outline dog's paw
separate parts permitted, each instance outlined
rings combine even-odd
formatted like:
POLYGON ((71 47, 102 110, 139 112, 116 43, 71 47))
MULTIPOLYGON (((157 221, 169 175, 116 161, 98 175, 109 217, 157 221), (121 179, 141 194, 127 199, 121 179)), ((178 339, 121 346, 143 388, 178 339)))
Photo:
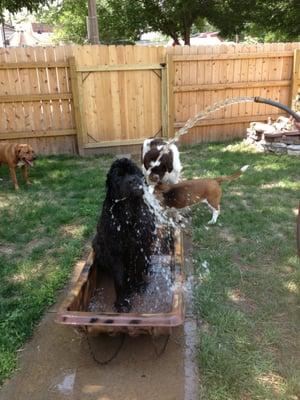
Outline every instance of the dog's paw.
POLYGON ((145 293, 146 290, 148 285, 148 282, 143 282, 139 284, 138 284, 136 289, 137 291, 137 293, 145 293))
POLYGON ((123 300, 116 302, 114 306, 115 306, 116 311, 119 313, 128 313, 130 311, 131 307, 130 301, 127 299, 123 299, 123 300))

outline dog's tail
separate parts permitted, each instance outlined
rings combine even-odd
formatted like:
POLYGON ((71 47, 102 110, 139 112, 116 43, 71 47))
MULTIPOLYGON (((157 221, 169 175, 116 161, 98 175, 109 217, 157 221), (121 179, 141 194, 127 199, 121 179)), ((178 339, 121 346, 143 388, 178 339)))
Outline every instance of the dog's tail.
POLYGON ((236 172, 231 175, 227 176, 223 176, 215 178, 213 179, 216 180, 220 185, 223 182, 228 181, 232 181, 238 178, 248 169, 249 165, 244 165, 240 170, 236 172))

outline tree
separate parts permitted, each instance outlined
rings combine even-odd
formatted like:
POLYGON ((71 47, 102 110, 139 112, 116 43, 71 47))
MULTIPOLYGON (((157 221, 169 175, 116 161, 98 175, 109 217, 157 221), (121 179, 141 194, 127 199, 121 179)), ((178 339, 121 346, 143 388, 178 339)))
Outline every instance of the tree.
POLYGON ((48 23, 55 26, 55 41, 60 42, 71 42, 81 44, 86 40, 87 34, 86 17, 88 13, 87 2, 86 0, 63 0, 62 2, 54 6, 50 6, 38 12, 37 16, 40 22, 48 23))
MULTIPOLYGON (((191 32, 195 26, 201 27, 207 21, 219 30, 221 35, 227 38, 232 38, 237 35, 252 34, 256 31, 262 39, 272 37, 281 40, 300 40, 300 13, 299 0, 133 0, 97 0, 97 11, 99 19, 99 25, 100 41, 107 43, 132 42, 138 39, 143 32, 158 31, 173 38, 174 44, 179 44, 181 38, 185 44, 189 44, 191 32)), ((57 39, 82 43, 86 40, 86 25, 87 7, 86 0, 62 0, 58 5, 50 7, 47 13, 43 12, 42 21, 55 24, 57 39)))
POLYGON ((47 0, 0 0, 0 6, 1 14, 3 14, 4 10, 7 10, 12 13, 15 13, 19 11, 23 8, 27 8, 30 12, 36 11, 40 5, 43 5, 47 3, 47 0))
POLYGON ((270 36, 268 37, 278 38, 285 41, 296 41, 300 40, 300 5, 299 0, 268 0, 261 2, 257 2, 257 9, 253 11, 254 17, 252 20, 252 24, 250 28, 255 28, 260 30, 265 37, 270 36))
MULTIPOLYGON (((107 0, 97 0, 97 13, 99 20, 99 34, 101 43, 132 43, 139 38, 143 31, 140 27, 145 23, 139 17, 139 11, 136 7, 137 2, 133 1, 124 2, 116 0, 111 0, 112 7, 107 0)), ((37 15, 38 19, 42 22, 54 25, 55 29, 54 40, 58 42, 72 42, 82 44, 87 41, 87 36, 86 17, 88 12, 86 0, 64 0, 59 4, 50 6, 46 9, 40 11, 37 15)))
POLYGON ((179 40, 181 37, 186 45, 190 45, 190 35, 193 24, 198 20, 205 17, 210 2, 206 0, 140 0, 141 6, 144 11, 149 28, 151 30, 159 31, 171 37, 175 44, 179 44, 179 40))
POLYGON ((300 36, 300 13, 299 0, 249 0, 245 1, 235 0, 215 0, 209 9, 207 19, 219 29, 221 34, 226 37, 233 37, 234 35, 253 34, 259 34, 262 39, 271 35, 278 40, 298 40, 300 36))

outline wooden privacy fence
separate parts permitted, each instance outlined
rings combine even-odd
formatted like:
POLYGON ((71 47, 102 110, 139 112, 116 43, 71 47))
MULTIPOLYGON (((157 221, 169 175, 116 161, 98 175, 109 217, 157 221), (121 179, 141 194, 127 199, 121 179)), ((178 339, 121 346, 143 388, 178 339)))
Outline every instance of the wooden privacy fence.
MULTIPOLYGON (((153 136, 171 137, 188 119, 206 107, 227 98, 250 96, 262 96, 290 105, 300 86, 300 43, 260 45, 178 46, 170 48, 137 46, 64 46, 41 48, 9 48, 0 50, 0 140, 20 141, 32 144, 38 153, 47 154, 74 153, 87 154, 98 149, 107 151, 126 145, 126 152, 130 146, 142 143, 144 139, 153 136)), ((243 136, 246 128, 250 121, 266 120, 268 116, 276 117, 281 111, 269 106, 249 103, 241 103, 216 112, 197 124, 182 140, 187 143, 196 143, 202 141, 221 140, 243 136)))
MULTIPOLYGON (((178 47, 167 50, 168 63, 171 76, 169 84, 172 100, 170 111, 169 135, 173 136, 175 130, 183 126, 186 120, 213 103, 234 97, 261 96, 290 105, 292 100, 300 86, 300 71, 299 67, 300 43, 288 44, 234 45, 178 47)), ((252 103, 239 103, 214 113, 198 123, 182 140, 187 143, 194 143, 205 141, 223 140, 235 137, 243 137, 247 126, 252 121, 266 121, 269 116, 276 117, 283 112, 274 107, 252 103)))
POLYGON ((70 81, 68 59, 71 53, 71 47, 64 47, 46 48, 36 47, 34 48, 9 48, 0 50, 0 140, 8 140, 16 142, 27 142, 34 146, 39 154, 76 153, 76 132, 72 108, 72 93, 70 87, 70 81))
POLYGON ((164 48, 158 47, 149 48, 137 46, 85 46, 75 48, 74 57, 70 59, 70 64, 76 122, 78 137, 79 152, 83 154, 90 149, 116 146, 141 144, 146 137, 167 135, 167 130, 163 121, 167 121, 166 95, 167 80, 165 63, 163 64, 165 57, 164 48))

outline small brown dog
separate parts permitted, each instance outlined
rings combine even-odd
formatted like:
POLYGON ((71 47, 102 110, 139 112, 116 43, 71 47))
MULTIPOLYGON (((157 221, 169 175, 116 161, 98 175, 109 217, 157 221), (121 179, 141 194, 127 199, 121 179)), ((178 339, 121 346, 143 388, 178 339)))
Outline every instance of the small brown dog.
POLYGON ((162 183, 158 183, 155 189, 155 193, 160 197, 162 196, 162 201, 165 206, 172 207, 179 209, 201 202, 206 203, 212 211, 212 217, 208 224, 215 224, 220 213, 220 203, 222 192, 220 184, 226 181, 231 181, 238 178, 244 172, 248 169, 248 165, 244 165, 240 170, 229 176, 224 176, 211 179, 195 179, 183 181, 177 184, 171 185, 162 183))
POLYGON ((27 184, 30 183, 28 177, 28 166, 32 166, 33 162, 36 158, 35 152, 30 145, 26 144, 15 144, 5 142, 0 144, 0 167, 2 163, 3 163, 8 165, 10 173, 14 186, 15 190, 18 190, 19 188, 16 175, 16 167, 22 167, 22 174, 24 179, 27 184))

